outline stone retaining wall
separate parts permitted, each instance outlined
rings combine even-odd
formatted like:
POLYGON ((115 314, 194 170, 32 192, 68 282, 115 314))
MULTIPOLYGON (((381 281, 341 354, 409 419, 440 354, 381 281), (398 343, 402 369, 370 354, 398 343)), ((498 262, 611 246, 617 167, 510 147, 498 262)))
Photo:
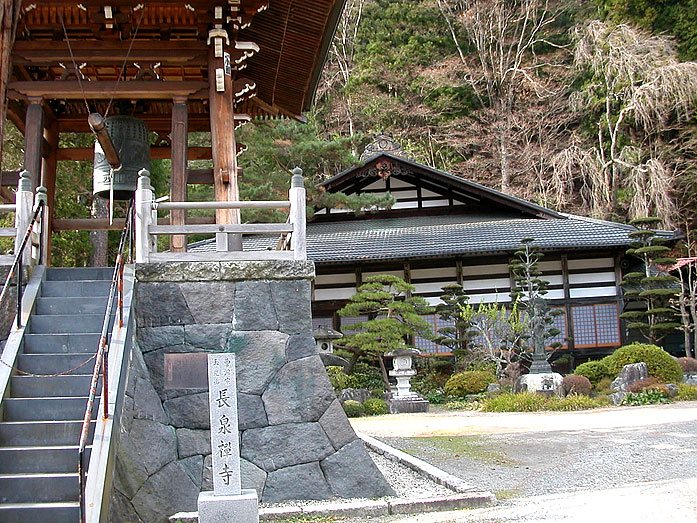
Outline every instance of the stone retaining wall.
POLYGON ((198 492, 212 489, 208 400, 206 389, 165 389, 164 362, 165 353, 234 352, 237 357, 237 376, 243 488, 255 488, 264 502, 292 499, 324 499, 334 497, 377 497, 393 493, 352 429, 330 385, 311 334, 311 280, 315 274, 312 262, 198 262, 141 265, 136 268, 136 340, 124 407, 112 497, 111 520, 150 523, 164 521, 175 512, 195 510, 198 492))

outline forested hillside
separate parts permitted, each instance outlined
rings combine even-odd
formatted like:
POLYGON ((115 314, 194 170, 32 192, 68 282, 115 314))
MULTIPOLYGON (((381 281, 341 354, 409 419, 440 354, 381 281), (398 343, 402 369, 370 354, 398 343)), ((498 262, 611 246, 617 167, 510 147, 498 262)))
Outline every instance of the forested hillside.
MULTIPOLYGON (((635 216, 660 215, 666 227, 692 227, 696 216, 697 148, 695 109, 697 102, 697 65, 689 60, 697 60, 697 0, 598 0, 594 2, 536 0, 348 0, 317 91, 315 107, 305 123, 286 121, 263 121, 241 127, 239 140, 249 147, 239 160, 244 170, 241 186, 242 197, 270 199, 287 192, 290 168, 301 165, 310 181, 320 181, 358 162, 359 154, 376 133, 390 133, 415 160, 562 210, 623 221, 635 216)), ((57 210, 61 217, 89 216, 91 201, 90 164, 62 165, 58 181, 61 201, 57 210)), ((86 233, 62 233, 54 239, 58 263, 83 264, 89 261, 90 243, 86 233)), ((15 134, 9 133, 3 169, 17 168, 21 156, 15 134)), ((168 190, 167 163, 154 166, 160 195, 168 190)), ((209 188, 190 186, 190 198, 210 197, 209 188)), ((260 217, 249 213, 242 218, 252 220, 260 217)), ((206 135, 192 138, 206 143, 206 135)))

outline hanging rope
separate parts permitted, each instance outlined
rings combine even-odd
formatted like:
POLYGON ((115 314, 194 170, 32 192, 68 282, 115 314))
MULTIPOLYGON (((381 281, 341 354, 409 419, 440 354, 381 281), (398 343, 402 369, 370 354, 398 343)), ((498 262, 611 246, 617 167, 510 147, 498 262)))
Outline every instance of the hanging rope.
POLYGON ((82 81, 82 74, 77 65, 65 24, 62 11, 59 12, 59 17, 63 32, 77 79, 83 98, 88 115, 91 112, 85 93, 84 87, 82 81))
POLYGON ((104 116, 105 119, 108 115, 112 106, 116 89, 121 79, 125 74, 128 61, 141 24, 143 20, 146 7, 144 4, 141 4, 141 13, 134 32, 131 38, 127 52, 120 71, 118 75, 111 93, 111 97, 107 106, 104 116))

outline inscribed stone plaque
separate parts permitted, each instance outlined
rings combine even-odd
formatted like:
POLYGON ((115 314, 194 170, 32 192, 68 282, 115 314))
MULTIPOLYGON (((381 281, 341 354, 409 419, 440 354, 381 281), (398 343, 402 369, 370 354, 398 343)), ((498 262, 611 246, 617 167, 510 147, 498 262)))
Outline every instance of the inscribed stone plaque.
POLYGON ((214 495, 239 495, 241 491, 240 462, 239 447, 235 355, 228 353, 208 354, 208 367, 212 457, 213 489, 214 495))
POLYGON ((207 353, 201 352, 194 353, 164 353, 164 389, 206 389, 208 386, 207 353))

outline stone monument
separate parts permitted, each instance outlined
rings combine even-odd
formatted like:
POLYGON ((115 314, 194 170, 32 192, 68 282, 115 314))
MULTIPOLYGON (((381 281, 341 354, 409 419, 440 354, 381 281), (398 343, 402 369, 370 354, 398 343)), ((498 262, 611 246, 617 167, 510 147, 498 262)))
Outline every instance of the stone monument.
POLYGON ((199 494, 198 501, 199 523, 222 523, 232 521, 239 523, 259 523, 257 491, 253 489, 241 489, 241 480, 235 355, 220 353, 208 355, 208 369, 212 462, 213 491, 204 491, 199 494))

